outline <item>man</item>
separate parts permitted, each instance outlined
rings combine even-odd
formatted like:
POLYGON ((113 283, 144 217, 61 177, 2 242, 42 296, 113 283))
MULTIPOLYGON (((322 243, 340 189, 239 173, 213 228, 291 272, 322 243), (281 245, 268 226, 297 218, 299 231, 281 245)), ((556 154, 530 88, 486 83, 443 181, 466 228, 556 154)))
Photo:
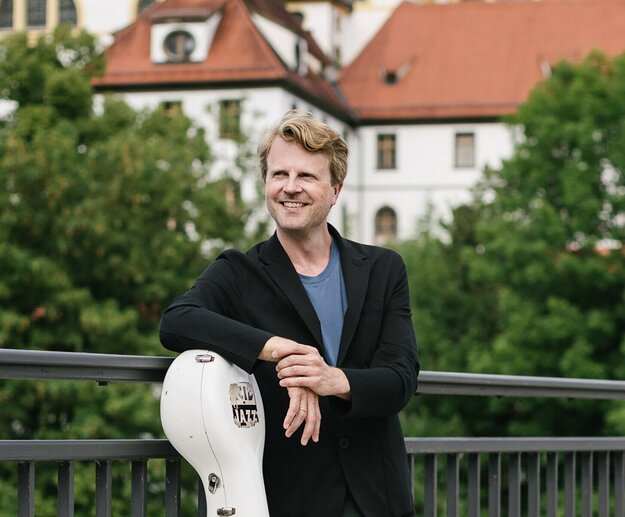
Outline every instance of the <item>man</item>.
POLYGON ((419 363, 412 325, 405 265, 399 255, 387 249, 362 245, 344 239, 326 222, 330 209, 337 202, 347 170, 348 146, 338 132, 308 115, 296 111, 288 113, 267 135, 259 147, 260 166, 265 188, 265 202, 277 228, 273 236, 244 253, 232 249, 223 253, 202 274, 193 287, 164 311, 160 327, 161 342, 169 349, 179 351, 194 348, 210 349, 256 376, 266 412, 266 437, 263 472, 271 517, 401 517, 414 515, 407 458, 398 414, 416 390, 419 363))

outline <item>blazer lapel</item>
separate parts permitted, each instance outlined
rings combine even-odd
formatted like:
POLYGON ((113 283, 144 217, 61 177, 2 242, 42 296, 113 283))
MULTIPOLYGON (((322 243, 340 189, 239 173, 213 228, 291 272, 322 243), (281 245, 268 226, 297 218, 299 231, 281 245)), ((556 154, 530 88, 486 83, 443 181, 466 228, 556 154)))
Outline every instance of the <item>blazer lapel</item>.
POLYGON ((367 291, 370 271, 370 265, 366 255, 358 252, 353 248, 349 242, 343 240, 334 229, 330 226, 331 231, 339 244, 341 256, 341 263, 343 276, 345 284, 348 302, 348 308, 345 314, 337 363, 339 367, 343 362, 357 328, 365 299, 367 291))
POLYGON ((319 350, 323 351, 322 342, 323 344, 320 322, 300 279, 288 256, 282 247, 275 233, 264 245, 259 258, 263 263, 268 274, 274 282, 291 303, 302 320, 315 339, 317 343, 304 343, 316 346, 319 350))

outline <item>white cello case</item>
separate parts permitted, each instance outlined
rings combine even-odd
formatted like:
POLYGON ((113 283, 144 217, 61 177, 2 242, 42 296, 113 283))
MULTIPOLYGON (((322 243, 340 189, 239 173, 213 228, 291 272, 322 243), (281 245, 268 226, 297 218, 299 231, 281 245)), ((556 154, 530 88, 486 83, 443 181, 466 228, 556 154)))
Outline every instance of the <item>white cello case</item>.
POLYGON ((269 517, 264 487, 262 465, 265 430, 264 410, 259 390, 255 378, 215 353, 204 350, 189 350, 182 353, 172 362, 163 381, 160 407, 162 426, 169 441, 199 474, 205 490, 208 516, 269 517))

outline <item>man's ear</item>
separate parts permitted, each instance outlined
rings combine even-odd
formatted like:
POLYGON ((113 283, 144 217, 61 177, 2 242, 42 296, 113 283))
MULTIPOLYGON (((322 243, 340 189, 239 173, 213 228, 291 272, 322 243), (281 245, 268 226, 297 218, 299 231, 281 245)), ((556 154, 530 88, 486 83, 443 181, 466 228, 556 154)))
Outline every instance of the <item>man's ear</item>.
POLYGON ((333 192, 333 201, 332 205, 334 205, 337 201, 340 192, 341 192, 343 185, 343 183, 338 183, 332 186, 333 192))

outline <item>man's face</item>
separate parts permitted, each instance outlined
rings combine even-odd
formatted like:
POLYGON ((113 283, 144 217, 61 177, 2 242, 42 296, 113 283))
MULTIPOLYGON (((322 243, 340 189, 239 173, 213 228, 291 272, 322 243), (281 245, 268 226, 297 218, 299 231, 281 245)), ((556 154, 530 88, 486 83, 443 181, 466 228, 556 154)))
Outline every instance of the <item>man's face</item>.
POLYGON ((332 186, 328 157, 320 153, 309 153, 293 142, 288 142, 278 136, 274 141, 267 156, 267 172, 265 190, 265 199, 269 212, 276 223, 279 231, 304 235, 325 226, 330 209, 336 203, 342 184, 332 186))

